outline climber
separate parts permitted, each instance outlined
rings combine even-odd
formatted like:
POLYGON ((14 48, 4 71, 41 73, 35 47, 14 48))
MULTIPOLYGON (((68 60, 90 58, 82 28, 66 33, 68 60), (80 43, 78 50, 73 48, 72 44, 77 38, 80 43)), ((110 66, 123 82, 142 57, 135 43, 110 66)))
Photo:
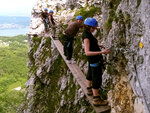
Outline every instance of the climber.
POLYGON ((53 16, 53 12, 54 14, 53 10, 50 10, 49 13, 49 21, 50 23, 49 24, 52 30, 52 35, 53 39, 56 39, 55 35, 56 33, 56 27, 55 22, 53 16))
POLYGON ((48 15, 48 9, 46 8, 45 7, 44 12, 41 12, 40 16, 43 21, 45 29, 45 32, 49 31, 48 30, 48 17, 49 13, 48 15))
POLYGON ((83 17, 81 16, 77 16, 76 19, 76 21, 70 23, 64 33, 62 38, 63 40, 64 50, 64 54, 66 57, 68 63, 74 63, 73 58, 72 60, 73 48, 73 42, 74 38, 79 30, 79 29, 83 27, 83 17))
POLYGON ((101 51, 100 47, 104 47, 102 45, 98 45, 98 43, 97 39, 93 36, 92 32, 94 32, 98 25, 98 23, 95 18, 86 18, 86 20, 84 22, 84 30, 82 34, 82 41, 83 39, 85 53, 87 57, 89 65, 88 68, 88 72, 86 77, 87 81, 87 87, 88 95, 93 95, 93 105, 98 106, 102 105, 106 105, 108 103, 107 100, 103 100, 101 96, 100 98, 99 92, 99 89, 102 83, 102 71, 103 59, 102 54, 108 54, 110 50, 109 49, 105 49, 101 51))

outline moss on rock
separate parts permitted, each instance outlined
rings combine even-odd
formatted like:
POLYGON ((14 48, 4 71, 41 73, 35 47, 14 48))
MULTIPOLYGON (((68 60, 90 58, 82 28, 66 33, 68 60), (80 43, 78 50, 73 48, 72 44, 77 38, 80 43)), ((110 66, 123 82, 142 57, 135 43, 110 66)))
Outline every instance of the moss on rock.
POLYGON ((107 35, 112 27, 112 23, 113 21, 117 21, 116 12, 116 10, 118 6, 122 0, 109 0, 108 4, 108 8, 109 12, 108 19, 105 21, 104 26, 105 31, 106 29, 107 35))
POLYGON ((142 0, 137 0, 137 4, 136 8, 138 8, 140 5, 142 0))
MULTIPOLYGON (((101 8, 99 7, 93 7, 95 6, 90 7, 86 6, 88 7, 83 7, 76 11, 75 16, 76 17, 78 15, 82 15, 84 19, 88 17, 92 17, 96 14, 101 14, 101 8)), ((75 20, 75 19, 76 18, 72 19, 75 20)))
POLYGON ((84 106, 86 108, 83 113, 90 112, 94 112, 90 104, 86 101, 85 97, 83 97, 78 100, 76 100, 77 93, 80 88, 78 84, 77 86, 74 82, 73 77, 70 73, 70 75, 67 75, 67 71, 68 69, 65 63, 61 57, 60 55, 53 65, 49 74, 45 76, 47 76, 52 81, 48 85, 41 82, 37 77, 36 81, 34 91, 35 89, 34 101, 33 105, 34 107, 34 111, 32 112, 49 113, 47 112, 56 113, 57 111, 62 112, 79 112, 82 108, 84 106), (58 84, 61 78, 66 76, 70 78, 68 82, 67 80, 67 87, 63 90, 60 89, 62 84, 58 84))

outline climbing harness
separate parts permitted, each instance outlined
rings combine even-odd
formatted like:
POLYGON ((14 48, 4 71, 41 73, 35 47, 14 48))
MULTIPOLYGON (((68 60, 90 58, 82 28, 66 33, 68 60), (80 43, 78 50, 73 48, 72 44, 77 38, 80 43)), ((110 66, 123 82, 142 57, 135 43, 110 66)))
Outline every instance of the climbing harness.
POLYGON ((48 16, 45 20, 45 21, 48 25, 50 22, 49 23, 49 19, 48 16))
POLYGON ((68 41, 67 47, 69 47, 71 43, 69 42, 68 41))
POLYGON ((98 67, 99 66, 99 62, 97 63, 90 64, 90 67, 98 67))

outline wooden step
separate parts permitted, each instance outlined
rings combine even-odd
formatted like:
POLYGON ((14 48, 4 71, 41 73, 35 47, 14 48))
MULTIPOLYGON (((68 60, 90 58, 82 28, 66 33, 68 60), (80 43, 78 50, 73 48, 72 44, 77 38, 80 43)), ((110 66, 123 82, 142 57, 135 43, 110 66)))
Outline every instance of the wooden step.
POLYGON ((89 102, 93 107, 96 112, 97 113, 109 113, 110 109, 110 106, 101 106, 97 107, 93 106, 92 101, 92 96, 88 96, 87 93, 86 78, 82 71, 80 69, 78 65, 76 64, 68 64, 65 58, 63 50, 63 46, 59 40, 53 40, 53 39, 50 35, 50 37, 58 50, 64 60, 66 64, 70 70, 72 74, 75 78, 78 83, 82 89, 87 98, 89 102))

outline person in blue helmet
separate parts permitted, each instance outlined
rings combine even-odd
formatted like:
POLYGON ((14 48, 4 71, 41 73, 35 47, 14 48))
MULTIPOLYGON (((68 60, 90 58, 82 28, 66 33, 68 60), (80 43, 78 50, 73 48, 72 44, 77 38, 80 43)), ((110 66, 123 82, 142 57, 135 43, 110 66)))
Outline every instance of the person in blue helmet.
POLYGON ((83 17, 79 15, 79 16, 76 17, 76 21, 70 23, 67 28, 64 32, 64 34, 62 38, 63 40, 64 50, 64 54, 66 57, 68 63, 74 63, 73 58, 72 60, 73 48, 73 44, 74 38, 78 32, 81 27, 82 29, 83 25, 83 17))
POLYGON ((41 11, 40 16, 43 21, 45 29, 45 32, 49 31, 48 30, 48 22, 47 21, 49 13, 48 15, 48 9, 46 8, 44 8, 44 12, 42 12, 41 11))
POLYGON ((102 75, 103 59, 102 54, 107 54, 111 51, 108 49, 101 50, 100 47, 104 47, 102 45, 98 45, 98 41, 92 34, 92 32, 94 32, 98 25, 98 23, 95 18, 89 18, 91 17, 87 18, 86 18, 84 22, 84 30, 82 34, 82 38, 84 45, 84 50, 88 60, 89 65, 88 68, 88 72, 86 77, 87 81, 87 87, 88 95, 93 95, 93 105, 96 106, 104 105, 108 104, 107 100, 104 100, 100 97, 99 92, 99 88, 101 87, 102 81, 102 75))
POLYGON ((53 12, 54 14, 53 10, 50 10, 49 13, 49 23, 52 30, 52 35, 53 39, 56 39, 55 35, 56 33, 56 27, 55 22, 53 16, 53 12))

